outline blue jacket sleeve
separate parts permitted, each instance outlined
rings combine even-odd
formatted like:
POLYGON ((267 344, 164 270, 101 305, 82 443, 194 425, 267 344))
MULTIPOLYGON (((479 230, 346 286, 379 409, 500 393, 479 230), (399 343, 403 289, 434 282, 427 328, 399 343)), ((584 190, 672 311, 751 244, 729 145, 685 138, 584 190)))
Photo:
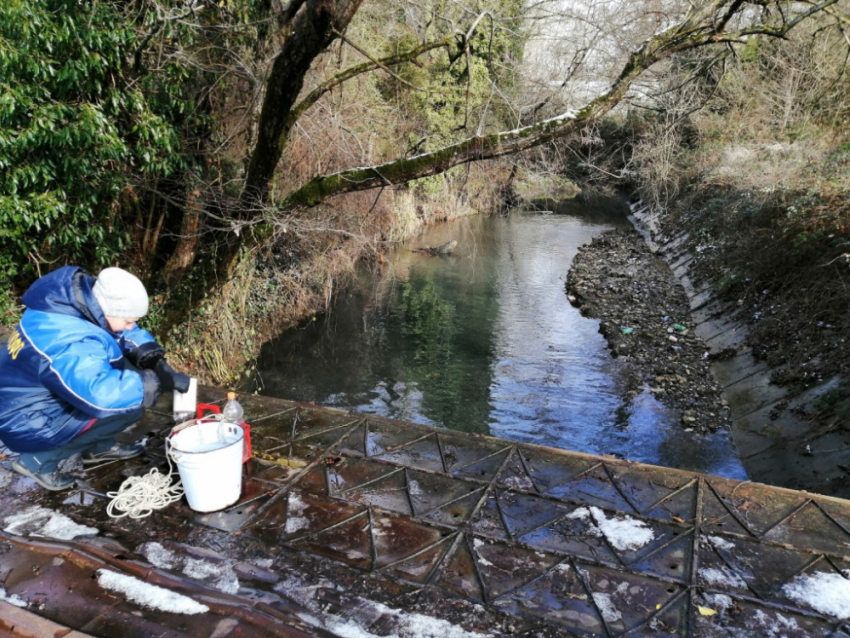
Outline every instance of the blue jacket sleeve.
POLYGON ((155 340, 149 332, 135 325, 131 330, 125 330, 118 335, 118 341, 124 352, 131 351, 140 346, 147 343, 155 342, 155 340))
POLYGON ((93 417, 101 418, 137 409, 143 405, 144 389, 142 376, 134 371, 114 368, 109 358, 109 348, 99 336, 94 335, 62 344, 60 349, 48 353, 39 375, 42 382, 47 388, 76 408, 93 417))

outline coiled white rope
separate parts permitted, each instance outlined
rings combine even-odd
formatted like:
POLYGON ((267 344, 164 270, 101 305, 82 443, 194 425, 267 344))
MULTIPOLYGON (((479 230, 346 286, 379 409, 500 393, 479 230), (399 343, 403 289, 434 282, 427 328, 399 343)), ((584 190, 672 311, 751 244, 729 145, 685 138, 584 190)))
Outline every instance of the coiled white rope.
POLYGON ((169 469, 168 474, 161 474, 158 469, 154 468, 148 474, 141 476, 131 476, 124 481, 117 492, 108 492, 107 496, 112 499, 108 505, 106 511, 111 518, 121 518, 126 516, 135 519, 147 517, 155 510, 161 509, 183 497, 184 491, 180 480, 172 485, 172 478, 176 473, 172 467, 170 443, 166 437, 165 448, 169 469))

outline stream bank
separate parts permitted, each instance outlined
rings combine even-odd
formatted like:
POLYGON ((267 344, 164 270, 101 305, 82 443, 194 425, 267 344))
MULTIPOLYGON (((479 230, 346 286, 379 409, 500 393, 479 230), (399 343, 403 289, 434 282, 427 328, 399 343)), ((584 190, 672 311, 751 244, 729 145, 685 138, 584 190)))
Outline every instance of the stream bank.
POLYGON ((734 442, 750 480, 841 497, 850 496, 850 436, 839 430, 819 431, 809 418, 821 398, 839 383, 837 379, 799 392, 770 382, 776 375, 767 362, 754 356, 747 324, 734 316, 738 305, 720 300, 711 282, 693 283, 692 276, 699 259, 687 249, 689 236, 683 232, 662 232, 653 222, 646 208, 635 208, 633 221, 641 233, 619 231, 602 235, 582 249, 568 276, 567 292, 584 315, 596 317, 614 355, 633 369, 631 386, 627 391, 627 401, 644 384, 663 405, 682 414, 680 426, 700 433, 730 426, 734 442), (675 320, 679 328, 668 324, 675 320))

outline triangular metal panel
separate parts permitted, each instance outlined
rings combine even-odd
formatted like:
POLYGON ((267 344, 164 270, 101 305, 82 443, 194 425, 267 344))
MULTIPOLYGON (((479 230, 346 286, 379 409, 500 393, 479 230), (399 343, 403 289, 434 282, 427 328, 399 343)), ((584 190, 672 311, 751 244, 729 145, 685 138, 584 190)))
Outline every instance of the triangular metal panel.
POLYGON ((542 575, 561 560, 558 556, 547 552, 537 551, 503 543, 476 538, 470 538, 472 545, 472 551, 487 592, 488 598, 491 600, 517 588, 542 575))
POLYGON ((442 540, 431 547, 395 564, 391 565, 384 570, 385 573, 394 577, 424 585, 429 579, 435 568, 439 565, 445 554, 451 547, 455 539, 454 535, 442 540))
POLYGON ((477 534, 495 538, 507 540, 510 536, 507 531, 500 514, 496 494, 492 492, 487 498, 473 518, 472 530, 477 534))
POLYGON ((599 464, 599 460, 564 452, 523 447, 521 451, 527 468, 536 488, 540 493, 552 496, 559 496, 564 485, 568 484, 572 479, 599 464))
POLYGON ((322 409, 298 408, 292 427, 292 439, 303 439, 315 436, 323 432, 341 427, 349 427, 362 418, 356 416, 337 413, 322 409))
POLYGON ((420 441, 387 451, 376 457, 382 460, 404 466, 440 472, 444 471, 442 458, 435 434, 420 441))
POLYGON ((372 534, 376 555, 376 567, 380 568, 402 560, 433 545, 445 537, 444 533, 435 528, 416 523, 407 518, 396 516, 373 513, 372 518, 372 534))
POLYGON ((341 495, 350 490, 400 471, 396 467, 358 458, 342 458, 339 462, 325 466, 331 495, 341 495))
POLYGON ((828 517, 815 503, 811 502, 780 524, 767 532, 764 536, 765 539, 820 552, 844 554, 850 545, 850 534, 828 517))
MULTIPOLYGON (((481 487, 475 491, 470 493, 466 496, 424 514, 423 518, 445 525, 452 526, 458 526, 466 523, 478 505, 486 488, 481 487)), ((506 538, 503 532, 501 538, 506 538)))
POLYGON ((406 515, 413 515, 407 493, 407 487, 403 469, 370 483, 355 487, 345 492, 344 497, 348 500, 406 515))
POLYGON ((717 484, 712 480, 708 481, 726 505, 735 511, 738 519, 742 521, 754 532, 758 535, 773 527, 804 504, 808 500, 806 495, 788 491, 780 491, 768 486, 749 483, 740 483, 732 487, 726 482, 717 484))
POLYGON ((627 513, 634 513, 634 508, 625 500, 611 481, 603 464, 599 464, 583 474, 575 478, 570 482, 555 489, 550 489, 547 494, 571 503, 581 503, 589 505, 594 505, 627 513))
MULTIPOLYGON (((521 542, 529 546, 543 550, 614 564, 619 564, 619 560, 601 536, 590 518, 586 516, 570 514, 549 525, 542 527, 519 538, 521 542)), ((586 508, 576 508, 580 513, 586 508)))
POLYGON ((679 535, 675 540, 651 553, 644 556, 629 566, 632 570, 664 578, 670 578, 690 583, 693 557, 693 531, 679 535))
POLYGON ((534 617, 558 627, 559 632, 565 629, 580 635, 605 636, 605 629, 598 611, 575 571, 567 562, 555 566, 544 576, 497 599, 494 604, 500 611, 526 617, 534 617))
POLYGON ((521 459, 519 450, 514 449, 498 476, 496 480, 496 485, 505 489, 518 490, 532 492, 536 491, 534 483, 524 465, 521 459))
POLYGON ((484 593, 476 570, 475 561, 463 535, 454 545, 451 555, 445 561, 439 577, 435 582, 436 586, 456 596, 478 602, 484 602, 484 593))
POLYGON ((287 495, 287 506, 286 521, 283 527, 284 540, 289 540, 315 533, 337 524, 360 513, 364 512, 365 508, 338 500, 294 490, 287 495))
POLYGON ((439 434, 438 438, 443 452, 447 473, 453 473, 460 469, 477 463, 483 459, 509 449, 504 441, 487 441, 446 434, 439 434))
POLYGON ((584 564, 579 567, 591 592, 594 601, 605 623, 611 632, 616 635, 647 624, 656 612, 687 590, 687 586, 683 584, 673 583, 608 568, 584 564))
POLYGON ((372 557, 371 536, 369 532, 368 517, 366 512, 334 527, 291 542, 291 546, 363 569, 372 568, 372 557))
POLYGON ((712 615, 693 614, 694 627, 692 632, 696 636, 743 636, 757 638, 826 638, 834 632, 830 623, 814 618, 794 613, 789 610, 781 610, 743 600, 735 600, 734 613, 727 613, 712 615))
POLYGON ((491 482, 504 462, 505 459, 510 452, 510 447, 497 452, 491 456, 486 457, 476 462, 453 471, 452 474, 459 477, 466 477, 480 481, 491 482))
POLYGON ((698 481, 694 481, 689 485, 687 485, 663 500, 645 514, 646 517, 673 522, 691 524, 695 523, 698 481))
POLYGON ((453 502, 481 489, 479 484, 474 483, 447 476, 428 473, 412 470, 408 470, 408 489, 414 509, 414 515, 422 516, 447 504, 453 502))
POLYGON ((721 544, 715 543, 713 548, 734 570, 760 598, 767 600, 783 585, 816 557, 810 553, 800 552, 773 545, 741 539, 729 540, 723 539, 727 541, 721 544))
POLYGON ((673 472, 666 468, 647 466, 622 466, 609 464, 609 470, 613 480, 621 491, 640 513, 644 513, 653 509, 658 502, 670 496, 689 483, 695 482, 691 476, 673 472))
POLYGON ((391 451, 396 448, 406 445, 414 441, 429 436, 429 432, 408 427, 404 424, 369 420, 366 436, 365 447, 367 456, 377 456, 391 451))
POLYGON ((497 492, 502 515, 508 530, 512 537, 519 537, 535 529, 547 525, 569 513, 569 506, 544 498, 507 491, 497 492))

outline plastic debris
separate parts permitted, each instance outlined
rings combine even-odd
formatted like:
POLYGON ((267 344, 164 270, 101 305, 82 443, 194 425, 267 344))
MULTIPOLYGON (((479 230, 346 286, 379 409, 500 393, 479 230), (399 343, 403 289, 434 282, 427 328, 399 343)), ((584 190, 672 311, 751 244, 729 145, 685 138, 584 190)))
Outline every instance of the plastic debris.
POLYGON ((633 333, 635 329, 632 327, 625 327, 621 328, 621 333, 624 335, 628 335, 633 333))
POLYGON ((675 330, 680 331, 685 331, 687 330, 686 326, 685 326, 681 324, 677 323, 672 326, 675 330))
POLYGON ((702 606, 698 606, 698 610, 701 616, 712 616, 717 614, 718 612, 716 610, 706 607, 702 606))

